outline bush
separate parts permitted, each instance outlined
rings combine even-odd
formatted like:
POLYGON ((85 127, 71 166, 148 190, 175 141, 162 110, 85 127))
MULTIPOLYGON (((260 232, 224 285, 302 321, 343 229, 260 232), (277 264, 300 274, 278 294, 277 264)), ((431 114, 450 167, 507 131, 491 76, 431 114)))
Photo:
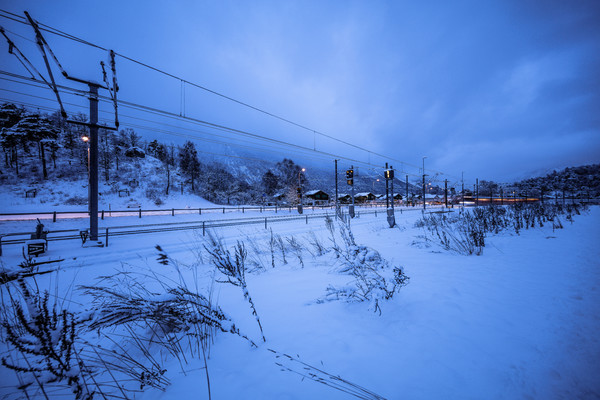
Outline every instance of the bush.
POLYGON ((68 198, 64 201, 64 204, 69 205, 86 205, 88 202, 88 198, 81 196, 80 196, 75 195, 68 198))

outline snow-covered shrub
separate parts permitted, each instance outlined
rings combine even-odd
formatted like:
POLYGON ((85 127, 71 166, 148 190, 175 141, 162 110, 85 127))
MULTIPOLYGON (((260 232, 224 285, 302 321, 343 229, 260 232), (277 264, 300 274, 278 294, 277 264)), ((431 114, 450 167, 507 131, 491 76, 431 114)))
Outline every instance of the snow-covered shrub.
POLYGON ((480 255, 485 245, 485 231, 484 226, 491 226, 490 222, 481 215, 477 218, 475 214, 469 211, 465 211, 457 214, 449 216, 446 214, 430 214, 417 221, 416 226, 421 227, 425 230, 425 238, 430 241, 437 242, 444 250, 454 251, 460 254, 471 255, 473 254, 480 255))
POLYGON ((260 320, 254 303, 250 295, 247 285, 245 277, 246 268, 245 263, 247 256, 247 252, 243 242, 238 241, 234 249, 233 255, 225 246, 222 240, 209 231, 208 240, 208 244, 204 246, 210 257, 213 264, 226 278, 226 281, 216 281, 222 283, 229 283, 242 289, 244 299, 248 301, 261 333, 263 341, 266 341, 260 320))
POLYGON ((298 259, 302 267, 304 267, 303 257, 302 255, 303 251, 303 247, 301 243, 293 236, 291 237, 286 237, 286 239, 289 245, 292 252, 298 259))
POLYGON ((88 201, 89 200, 85 197, 76 195, 74 195, 64 200, 64 204, 69 205, 86 205, 88 201))
POLYGON ((516 203, 505 207, 501 207, 493 205, 466 210, 461 209, 458 213, 446 214, 433 214, 425 215, 416 222, 415 226, 425 229, 425 238, 430 241, 439 243, 446 250, 455 251, 461 254, 469 255, 473 254, 480 255, 485 245, 485 239, 488 234, 495 234, 511 228, 518 235, 524 229, 543 227, 545 223, 551 222, 554 229, 559 229, 563 227, 558 215, 566 213, 566 219, 572 222, 572 215, 585 207, 584 205, 571 204, 565 207, 559 204, 550 204, 534 203, 528 204, 516 203))
POLYGON ((21 388, 24 390, 31 385, 37 385, 42 391, 47 390, 54 384, 64 384, 70 389, 77 399, 91 399, 93 395, 84 383, 86 371, 76 358, 75 342, 77 323, 74 314, 64 310, 58 310, 56 304, 50 304, 48 292, 40 293, 29 289, 23 280, 19 280, 19 285, 22 302, 15 296, 10 297, 10 312, 14 312, 13 320, 5 319, 2 324, 7 342, 19 352, 19 357, 2 357, 2 365, 21 374, 22 380, 21 388))
POLYGON ((343 222, 339 226, 340 236, 345 246, 343 249, 337 245, 332 249, 337 253, 338 261, 336 272, 351 276, 353 279, 345 285, 341 286, 328 285, 325 298, 318 301, 344 300, 351 302, 368 302, 373 311, 381 313, 379 302, 383 300, 390 300, 399 289, 407 284, 409 278, 405 275, 402 267, 392 267, 387 260, 383 259, 378 251, 363 245, 357 245, 349 225, 343 222))
POLYGON ((152 200, 155 205, 158 206, 164 204, 164 203, 160 196, 161 196, 162 192, 158 189, 155 187, 148 187, 145 192, 146 197, 151 200, 152 200))
POLYGON ((325 254, 327 250, 323 243, 322 242, 316 235, 312 230, 310 233, 309 242, 310 246, 311 245, 314 250, 314 256, 321 256, 325 254))
POLYGON ((29 286, 21 276, 16 285, 6 285, 2 287, 3 293, 2 299, 9 299, 2 304, 2 338, 9 347, 2 357, 2 365, 16 373, 19 385, 16 389, 22 393, 24 398, 42 398, 69 397, 69 392, 77 399, 89 400, 95 397, 125 399, 132 389, 123 383, 131 377, 142 383, 149 376, 157 375, 155 380, 158 387, 163 387, 169 382, 154 370, 144 366, 124 350, 120 352, 108 351, 100 345, 94 345, 85 340, 82 334, 86 331, 87 320, 79 314, 62 308, 48 291, 40 292, 36 281, 29 286))

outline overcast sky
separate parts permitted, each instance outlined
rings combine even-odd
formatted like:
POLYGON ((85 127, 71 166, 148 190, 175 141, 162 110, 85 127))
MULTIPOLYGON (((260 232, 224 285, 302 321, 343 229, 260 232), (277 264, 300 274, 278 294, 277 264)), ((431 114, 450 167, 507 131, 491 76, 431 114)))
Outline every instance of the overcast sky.
MULTIPOLYGON (((322 132, 413 165, 422 165, 422 157, 427 155, 426 166, 456 176, 504 181, 551 169, 600 162, 600 1, 283 1, 0 1, 3 9, 22 14, 26 9, 39 21, 85 39, 322 132)), ((332 142, 270 119, 197 90, 186 89, 186 115, 332 152, 332 142)), ((121 63, 119 74, 122 98, 180 112, 180 84, 121 63)), ((85 64, 79 51, 64 50, 56 41, 57 52, 74 70, 85 64)), ((341 145, 335 145, 337 153, 356 152, 341 145)), ((3 41, 0 48, 6 58, 6 45, 3 41)), ((1 19, 0 24, 7 27, 11 22, 1 19)))

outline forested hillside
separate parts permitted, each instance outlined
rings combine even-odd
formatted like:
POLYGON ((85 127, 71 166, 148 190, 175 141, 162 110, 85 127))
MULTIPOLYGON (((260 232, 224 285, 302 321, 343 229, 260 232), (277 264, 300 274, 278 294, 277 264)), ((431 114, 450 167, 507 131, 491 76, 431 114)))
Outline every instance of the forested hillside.
MULTIPOLYGON (((196 195, 217 204, 247 204, 264 202, 264 194, 271 195, 277 192, 292 192, 297 185, 298 175, 301 168, 288 158, 276 164, 263 163, 252 171, 247 168, 233 168, 229 165, 201 160, 194 142, 188 141, 180 146, 155 140, 147 141, 133 129, 126 128, 117 132, 104 129, 99 129, 99 174, 101 195, 127 193, 133 202, 143 197, 150 199, 157 206, 162 205, 165 198, 183 194, 196 195)), ((50 201, 74 205, 87 203, 86 190, 65 191, 65 184, 71 184, 73 188, 80 189, 87 186, 88 143, 84 140, 87 134, 87 127, 68 123, 58 113, 46 114, 36 112, 8 103, 0 105, 0 142, 3 152, 3 159, 0 165, 0 184, 20 193, 31 187, 47 191, 50 201)), ((86 114, 77 114, 68 117, 85 123, 88 119, 86 114)), ((302 174, 303 184, 307 185, 306 175, 302 174)))

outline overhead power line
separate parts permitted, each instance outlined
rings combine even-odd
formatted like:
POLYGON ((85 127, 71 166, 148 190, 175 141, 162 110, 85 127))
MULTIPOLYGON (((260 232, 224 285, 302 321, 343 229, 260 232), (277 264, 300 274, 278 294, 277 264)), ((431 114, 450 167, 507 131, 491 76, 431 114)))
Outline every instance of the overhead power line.
MULTIPOLYGON (((379 157, 415 168, 419 168, 417 165, 393 158, 332 136, 263 109, 219 92, 194 82, 188 80, 151 65, 118 52, 115 52, 116 55, 135 64, 139 65, 166 76, 202 90, 248 108, 310 132, 316 134, 379 157)), ((105 47, 101 46, 37 21, 39 25, 40 29, 52 34, 95 48, 105 51, 110 51, 105 47)), ((0 10, 9 16, 0 14, 1 16, 27 25, 27 20, 23 17, 17 14, 9 12, 5 10, 0 10)), ((435 171, 430 169, 430 171, 450 176, 440 171, 435 171)))

